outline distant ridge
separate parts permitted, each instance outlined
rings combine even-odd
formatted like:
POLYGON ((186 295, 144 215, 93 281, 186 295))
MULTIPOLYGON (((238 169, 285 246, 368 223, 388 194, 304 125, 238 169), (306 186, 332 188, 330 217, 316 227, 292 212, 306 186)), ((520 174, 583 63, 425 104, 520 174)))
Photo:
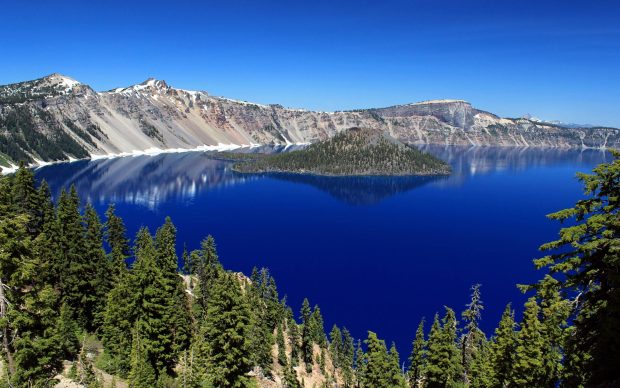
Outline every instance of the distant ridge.
POLYGON ((311 143, 328 138, 350 127, 360 127, 380 130, 405 143, 420 144, 499 146, 620 148, 620 131, 614 128, 598 127, 569 127, 525 118, 507 119, 475 108, 465 100, 432 100, 388 107, 332 112, 317 112, 300 109, 289 109, 277 104, 266 105, 212 96, 206 92, 177 89, 160 80, 150 78, 139 84, 98 93, 87 85, 64 75, 55 73, 39 79, 0 86, 0 166, 11 166, 20 161, 34 163, 111 155, 152 152, 169 149, 181 150, 212 146, 230 147, 247 145, 311 143))

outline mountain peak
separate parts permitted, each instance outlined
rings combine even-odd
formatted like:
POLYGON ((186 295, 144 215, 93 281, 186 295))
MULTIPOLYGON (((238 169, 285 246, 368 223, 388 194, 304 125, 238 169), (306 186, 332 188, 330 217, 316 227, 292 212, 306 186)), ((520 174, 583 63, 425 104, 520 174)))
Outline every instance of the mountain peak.
POLYGON ((53 73, 49 75, 42 78, 41 80, 46 82, 50 85, 57 86, 63 86, 68 89, 70 89, 75 86, 80 84, 80 82, 74 79, 59 73, 53 73))
POLYGON ((141 86, 149 88, 160 89, 168 89, 169 87, 165 80, 159 80, 153 77, 149 78, 143 82, 134 86, 141 86))

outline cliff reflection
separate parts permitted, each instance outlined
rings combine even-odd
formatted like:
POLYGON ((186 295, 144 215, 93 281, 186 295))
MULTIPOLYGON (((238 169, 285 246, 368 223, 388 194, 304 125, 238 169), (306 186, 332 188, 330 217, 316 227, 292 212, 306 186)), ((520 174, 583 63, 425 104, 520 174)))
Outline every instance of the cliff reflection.
MULTIPOLYGON (((326 177, 290 174, 249 175, 234 173, 231 169, 231 163, 212 159, 207 153, 197 152, 130 157, 59 164, 41 168, 36 171, 37 179, 46 179, 56 197, 62 188, 74 184, 82 196, 90 202, 104 204, 112 202, 134 204, 156 209, 160 203, 173 201, 190 202, 200 194, 214 188, 239 184, 252 180, 270 178, 314 186, 341 201, 355 205, 369 205, 379 202, 388 197, 411 190, 427 184, 453 186, 458 186, 475 175, 502 172, 517 172, 527 168, 579 163, 584 165, 584 171, 598 163, 611 160, 611 154, 597 150, 542 149, 538 148, 458 147, 425 146, 421 148, 450 163, 454 173, 448 177, 326 177)), ((254 149, 246 152, 278 152, 283 150, 264 149, 254 149)))

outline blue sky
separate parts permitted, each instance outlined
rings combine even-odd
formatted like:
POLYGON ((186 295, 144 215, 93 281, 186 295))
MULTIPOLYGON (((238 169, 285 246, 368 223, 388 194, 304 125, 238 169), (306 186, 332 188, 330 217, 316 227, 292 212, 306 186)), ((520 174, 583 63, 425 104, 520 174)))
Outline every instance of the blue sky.
POLYGON ((251 101, 322 110, 375 107, 440 98, 466 99, 478 107, 509 118, 529 113, 542 118, 620 127, 620 1, 532 1, 478 0, 286 1, 237 0, 203 1, 30 1, 3 1, 0 28, 0 84, 36 78, 57 71, 101 90, 138 83, 149 77, 162 78, 175 87, 206 90, 212 94, 251 101))

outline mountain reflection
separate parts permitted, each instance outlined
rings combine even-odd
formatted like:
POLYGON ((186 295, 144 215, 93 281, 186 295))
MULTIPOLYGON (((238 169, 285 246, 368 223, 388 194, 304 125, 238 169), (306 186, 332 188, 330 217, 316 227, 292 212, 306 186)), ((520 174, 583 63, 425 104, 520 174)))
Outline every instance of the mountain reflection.
MULTIPOLYGON (((579 163, 584 165, 584 170, 601 162, 611 160, 611 154, 596 150, 582 150, 485 147, 423 146, 422 150, 429 152, 451 164, 454 173, 448 177, 327 177, 291 174, 248 175, 235 173, 231 170, 231 163, 212 159, 207 153, 195 152, 130 157, 69 163, 53 165, 36 170, 37 179, 46 179, 56 197, 60 190, 74 184, 81 195, 92 203, 106 204, 111 202, 141 205, 154 210, 162 203, 174 200, 190 202, 201 193, 219 187, 234 185, 266 177, 314 186, 341 201, 355 205, 369 205, 379 202, 388 197, 431 183, 435 185, 458 186, 474 175, 508 171, 519 171, 527 168, 579 163)), ((282 149, 250 149, 242 152, 280 152, 282 149)))
POLYGON ((232 185, 246 181, 253 177, 234 175, 230 170, 231 164, 210 158, 207 154, 199 152, 189 152, 174 154, 164 154, 153 156, 141 156, 69 163, 49 166, 36 171, 37 179, 45 179, 49 184, 54 194, 58 195, 61 189, 74 185, 83 198, 90 202, 107 203, 127 203, 145 206, 153 210, 162 202, 173 200, 192 200, 198 193, 217 187, 232 185))

